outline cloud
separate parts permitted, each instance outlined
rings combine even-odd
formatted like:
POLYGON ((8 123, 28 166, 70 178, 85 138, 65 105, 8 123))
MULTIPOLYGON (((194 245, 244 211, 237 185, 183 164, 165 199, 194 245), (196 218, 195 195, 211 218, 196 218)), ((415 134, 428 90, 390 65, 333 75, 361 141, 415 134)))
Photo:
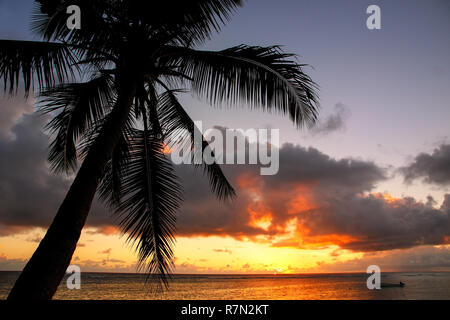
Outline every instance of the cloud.
POLYGON ((436 184, 442 186, 446 186, 450 185, 450 144, 442 144, 431 153, 433 154, 422 153, 415 157, 414 161, 409 165, 400 169, 400 171, 404 176, 405 182, 409 183, 417 179, 421 179, 425 182, 431 184, 436 184))
POLYGON ((17 123, 24 113, 31 113, 33 110, 33 103, 32 99, 25 100, 24 98, 3 96, 0 99, 1 116, 0 117, 0 137, 7 138, 11 138, 12 136, 11 127, 17 123))
POLYGON ((97 253, 103 254, 110 255, 112 251, 112 248, 109 248, 102 251, 100 251, 97 253))
MULTIPOLYGON (((444 203, 438 208, 433 198, 424 203, 411 198, 392 199, 387 195, 372 193, 377 184, 387 179, 385 169, 370 161, 349 158, 335 159, 314 148, 306 148, 291 144, 285 144, 279 149, 280 169, 277 175, 260 177, 258 165, 224 165, 223 169, 232 184, 236 187, 238 196, 234 202, 221 203, 211 194, 207 179, 191 166, 181 165, 175 167, 185 187, 185 201, 177 217, 177 236, 226 236, 263 242, 276 246, 286 246, 302 249, 335 246, 354 251, 378 251, 432 244, 448 243, 450 238, 450 196, 446 196, 444 203)), ((10 118, 16 124, 4 124, 10 127, 10 134, 0 134, 0 235, 12 234, 36 227, 47 227, 51 221, 70 184, 70 179, 50 173, 46 159, 48 139, 41 129, 47 119, 30 114, 24 114, 18 121, 15 116, 10 118)), ((113 234, 119 233, 113 214, 96 201, 93 205, 87 224, 94 233, 113 234)), ((442 147, 431 156, 439 159, 446 154, 446 147, 442 147)))
POLYGON ((424 245, 434 245, 450 243, 450 195, 446 195, 445 201, 439 209, 434 208, 410 198, 392 199, 379 194, 370 194, 366 196, 349 195, 341 199, 324 199, 318 203, 318 207, 303 213, 297 217, 297 227, 294 238, 277 244, 281 246, 306 247, 319 247, 337 243, 341 248, 355 251, 378 251, 412 247, 424 245))
POLYGON ((277 228, 283 228, 292 217, 291 211, 303 201, 305 206, 309 198, 322 193, 337 197, 371 190, 377 182, 386 179, 384 171, 373 163, 352 159, 335 160, 313 148, 304 148, 290 144, 285 144, 280 150, 280 170, 278 175, 260 177, 257 166, 236 166, 224 165, 223 169, 237 190, 238 196, 236 200, 231 203, 219 203, 210 195, 209 186, 204 179, 200 180, 192 169, 184 168, 177 168, 185 184, 186 201, 180 213, 178 221, 178 232, 182 235, 231 235, 237 237, 242 237, 263 234, 278 234, 277 228), (265 217, 270 217, 272 227, 266 230, 262 227, 265 217))
POLYGON ((61 176, 57 176, 50 173, 46 161, 46 157, 48 142, 48 137, 40 131, 46 119, 30 114, 24 114, 20 121, 11 127, 11 136, 0 135, 0 188, 0 224, 8 226, 27 226, 32 227, 39 226, 44 227, 48 226, 60 203, 69 184, 68 180, 61 176))
POLYGON ((23 269, 23 268, 27 261, 27 259, 13 259, 9 258, 4 254, 0 253, 0 270, 5 271, 14 271, 23 269))
POLYGON ((337 103, 334 107, 333 113, 324 119, 324 121, 320 121, 313 127, 308 131, 312 135, 327 135, 331 133, 345 129, 345 123, 347 119, 348 119, 350 115, 350 111, 348 107, 341 103, 337 103))
POLYGON ((214 252, 223 253, 233 254, 232 253, 232 251, 228 249, 213 249, 214 252))
POLYGON ((351 271, 358 272, 365 272, 368 265, 378 265, 382 272, 403 271, 415 272, 432 271, 436 272, 443 271, 448 271, 450 267, 450 246, 422 246, 414 248, 389 251, 364 253, 361 257, 344 261, 333 261, 323 263, 320 267, 309 271, 320 272, 347 272, 351 271))
MULTIPOLYGON (((88 234, 96 234, 111 235, 120 234, 120 230, 118 227, 111 225, 100 225, 100 226, 93 228, 91 228, 85 232, 88 234)), ((113 222, 109 218, 108 221, 103 221, 100 223, 109 223, 113 222)))
MULTIPOLYGON (((18 234, 31 232, 30 231, 30 227, 29 226, 9 225, 2 225, 0 221, 0 237, 4 237, 18 234)), ((1 215, 0 218, 1 220, 1 215)))
MULTIPOLYGON (((50 172, 46 159, 48 150, 49 138, 42 130, 49 118, 32 113, 33 109, 29 102, 19 98, 12 99, 0 99, 0 232, 0 236, 24 232, 35 227, 47 228, 51 222, 71 183, 71 178, 61 175, 56 175, 50 172)), ((111 226, 111 213, 95 199, 88 222, 92 226, 98 226, 99 232, 110 234, 114 232, 111 226)))
POLYGON ((135 273, 137 269, 137 264, 134 262, 130 263, 120 259, 100 259, 96 260, 90 259, 82 259, 76 255, 72 260, 72 264, 79 266, 82 272, 108 272, 131 273, 135 273))
POLYGON ((280 170, 278 175, 261 177, 255 167, 247 166, 224 166, 225 172, 237 189, 238 197, 234 202, 221 204, 209 195, 208 185, 186 170, 180 170, 186 184, 186 201, 179 215, 178 222, 178 233, 183 236, 216 235, 231 236, 237 239, 249 238, 255 241, 261 241, 275 246, 305 249, 312 248, 317 249, 336 245, 344 249, 360 252, 379 251, 433 244, 450 243, 450 195, 447 195, 441 206, 437 208, 435 200, 430 198, 425 204, 410 197, 395 199, 386 194, 373 193, 376 184, 387 179, 385 170, 372 162, 353 159, 334 159, 313 148, 305 148, 286 143, 280 150, 280 170))
POLYGON ((27 239, 26 237, 26 241, 38 243, 42 240, 42 236, 38 233, 37 233, 33 235, 28 237, 27 239))

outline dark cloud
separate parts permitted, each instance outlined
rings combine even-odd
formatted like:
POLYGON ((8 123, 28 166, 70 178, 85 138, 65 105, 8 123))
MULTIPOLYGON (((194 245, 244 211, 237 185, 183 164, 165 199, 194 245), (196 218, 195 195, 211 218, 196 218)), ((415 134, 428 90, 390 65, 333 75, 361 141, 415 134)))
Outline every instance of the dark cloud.
POLYGON ((372 162, 352 159, 335 160, 313 148, 308 149, 286 143, 280 150, 280 172, 273 176, 260 176, 256 168, 249 166, 224 166, 224 170, 237 189, 238 197, 235 202, 222 204, 209 196, 208 186, 204 181, 200 181, 189 170, 179 170, 185 181, 187 200, 179 216, 178 224, 180 235, 188 236, 201 235, 228 235, 238 238, 251 238, 261 242, 261 236, 274 245, 301 248, 318 248, 334 245, 354 251, 378 251, 432 244, 450 243, 450 195, 447 195, 440 208, 435 208, 436 201, 430 197, 424 204, 412 198, 393 199, 389 196, 371 192, 377 183, 386 179, 385 171, 372 162))
POLYGON ((323 121, 319 121, 316 125, 309 130, 309 133, 313 135, 327 135, 333 132, 343 130, 345 127, 345 123, 350 115, 350 111, 348 107, 341 103, 337 103, 334 107, 333 113, 326 117, 323 121))
POLYGON ((11 128, 12 137, 0 136, 0 188, 0 209, 1 223, 6 225, 33 226, 47 226, 50 222, 69 185, 69 181, 63 177, 50 174, 46 160, 48 137, 40 131, 46 120, 30 114, 25 114, 18 123, 11 128))
POLYGON ((205 234, 232 235, 236 237, 242 237, 263 234, 278 234, 277 228, 282 228, 292 217, 292 210, 302 202, 313 201, 322 194, 334 198, 340 198, 349 194, 356 194, 370 190, 380 181, 386 179, 384 171, 373 163, 352 159, 335 160, 313 148, 308 149, 286 143, 280 150, 280 169, 278 174, 273 176, 260 176, 257 166, 231 165, 223 165, 226 174, 237 189, 238 197, 232 203, 218 203, 210 194, 209 187, 205 179, 199 180, 194 170, 182 167, 178 171, 185 185, 186 200, 179 216, 179 233, 184 235, 205 234), (252 210, 254 214, 254 220, 263 219, 265 215, 271 215, 273 227, 267 231, 250 223, 252 210))
MULTIPOLYGON (((32 111, 32 107, 21 98, 0 100, 0 203, 0 237, 13 233, 19 233, 33 227, 48 227, 52 220, 71 183, 71 178, 66 176, 51 173, 46 159, 48 150, 49 139, 47 135, 43 133, 42 129, 48 119, 33 113, 22 113, 32 111)), ((108 211, 96 201, 93 206, 93 212, 89 220, 90 225, 111 224, 108 211)))
MULTIPOLYGON (((329 242, 338 244, 342 248, 357 251, 375 251, 397 249, 425 245, 436 245, 450 243, 450 195, 446 195, 446 199, 440 208, 436 209, 411 198, 393 199, 387 199, 378 194, 365 196, 349 195, 339 200, 323 198, 318 208, 302 214, 299 218, 298 234, 306 244, 325 244, 329 242), (308 231, 303 233, 303 229, 308 231)), ((294 240, 290 245, 301 246, 300 242, 294 240)))
POLYGON ((11 129, 17 122, 21 118, 24 113, 31 113, 33 110, 33 103, 32 99, 27 101, 22 98, 16 98, 5 96, 1 96, 0 99, 1 116, 0 117, 0 137, 6 138, 10 138, 12 135, 11 129))
POLYGON ((450 144, 442 144, 440 147, 435 149, 432 154, 422 153, 415 157, 414 161, 408 166, 399 169, 404 176, 406 182, 410 182, 417 179, 422 179, 424 182, 444 186, 450 185, 450 144))
MULTIPOLYGON (((372 162, 355 159, 334 159, 316 149, 286 144, 279 149, 280 162, 278 174, 271 176, 260 176, 259 165, 223 165, 224 172, 236 189, 238 196, 233 202, 220 203, 211 193, 207 178, 202 176, 202 171, 185 165, 175 166, 185 186, 185 201, 178 215, 177 236, 230 236, 238 239, 249 238, 255 241, 265 241, 276 246, 287 246, 299 248, 317 248, 333 245, 355 251, 375 251, 423 245, 448 243, 450 238, 450 196, 446 196, 445 202, 437 209, 435 199, 428 199, 425 204, 412 198, 392 199, 386 196, 371 193, 378 183, 387 179, 384 169, 372 162)), ((0 235, 14 234, 35 227, 47 227, 51 221, 70 184, 70 178, 50 174, 46 160, 48 137, 40 131, 46 120, 26 113, 16 124, 10 126, 10 134, 0 134, 0 235)), ((96 201, 88 220, 92 232, 110 234, 118 232, 111 213, 96 201)), ((434 154, 434 158, 440 158, 446 149, 442 147, 434 154)), ((17 121, 15 116, 9 121, 17 121)))

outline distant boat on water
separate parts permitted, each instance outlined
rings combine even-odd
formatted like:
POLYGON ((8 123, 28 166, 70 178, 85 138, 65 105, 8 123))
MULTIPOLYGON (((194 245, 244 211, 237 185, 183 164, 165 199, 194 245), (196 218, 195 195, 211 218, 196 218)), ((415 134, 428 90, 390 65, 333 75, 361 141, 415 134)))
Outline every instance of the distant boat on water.
POLYGON ((402 282, 398 282, 400 283, 381 283, 381 287, 383 288, 384 286, 384 288, 389 287, 403 287, 406 285, 402 282))

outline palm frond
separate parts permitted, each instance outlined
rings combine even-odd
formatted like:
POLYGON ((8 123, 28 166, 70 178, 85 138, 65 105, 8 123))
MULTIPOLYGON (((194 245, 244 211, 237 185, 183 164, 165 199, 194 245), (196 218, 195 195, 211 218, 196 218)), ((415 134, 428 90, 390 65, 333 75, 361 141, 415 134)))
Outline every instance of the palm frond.
MULTIPOLYGON (((158 112, 161 118, 160 121, 162 123, 165 134, 170 139, 171 135, 175 136, 183 129, 189 131, 189 138, 191 142, 191 150, 194 146, 194 136, 198 134, 199 137, 202 137, 202 152, 206 149, 210 147, 203 135, 178 100, 174 91, 169 90, 160 95, 158 107, 158 112)), ((201 165, 203 169, 203 172, 207 174, 212 190, 219 199, 224 200, 233 198, 235 195, 235 191, 222 171, 220 165, 215 162, 208 164, 204 162, 201 165)))
MULTIPOLYGON (((201 152, 211 147, 177 99, 177 90, 168 89, 190 86, 195 93, 218 105, 226 102, 237 105, 243 104, 288 115, 297 126, 313 124, 316 120, 318 108, 317 86, 303 71, 304 66, 296 62, 296 55, 284 53, 279 47, 236 46, 222 51, 204 51, 191 49, 209 38, 229 19, 242 0, 166 0, 159 3, 156 11, 154 1, 116 0, 36 0, 40 5, 34 19, 34 28, 46 42, 8 41, 0 40, 0 76, 11 93, 18 89, 19 77, 23 77, 27 94, 35 82, 43 91, 40 98, 40 111, 54 115, 47 128, 54 137, 49 156, 53 171, 75 171, 78 160, 97 160, 98 167, 95 178, 101 179, 98 190, 100 197, 116 212, 122 230, 137 250, 139 266, 156 279, 158 286, 167 285, 173 265, 173 250, 176 214, 184 197, 172 163, 163 152, 166 142, 182 130, 187 132, 185 139, 193 150, 197 134, 202 137, 201 152), (68 30, 66 9, 70 5, 79 5, 82 15, 81 29, 68 30), (83 83, 66 83, 76 70, 82 70, 84 79, 93 79, 83 83), (121 101, 119 85, 133 81, 130 91, 121 101), (144 130, 139 130, 135 121, 143 119, 144 130), (110 144, 103 143, 111 138, 110 144)), ((220 200, 235 197, 235 192, 217 163, 209 163, 196 164, 208 177, 212 190, 220 200)))
POLYGON ((44 113, 51 113, 60 111, 46 126, 50 133, 56 135, 50 146, 50 150, 48 159, 51 165, 52 170, 59 172, 67 172, 74 171, 77 166, 77 142, 84 133, 96 122, 100 121, 109 112, 114 96, 113 80, 111 76, 106 74, 102 74, 87 82, 66 84, 47 89, 41 92, 39 112, 44 113))
POLYGON ((185 1, 171 0, 163 1, 158 3, 158 10, 155 10, 155 3, 148 1, 137 1, 129 0, 122 2, 123 8, 123 16, 132 21, 140 21, 149 26, 154 31, 155 35, 169 35, 174 40, 180 44, 184 45, 200 43, 209 38, 213 32, 217 32, 224 23, 228 21, 238 6, 242 4, 242 0, 195 0, 185 1))
POLYGON ((49 41, 54 41, 68 43, 74 51, 78 53, 84 57, 83 64, 94 61, 96 66, 103 67, 106 62, 116 59, 112 53, 114 46, 121 40, 122 36, 120 28, 117 24, 109 23, 106 17, 108 12, 113 12, 117 6, 113 5, 118 1, 92 0, 88 1, 80 0, 40 0, 40 5, 37 9, 32 18, 32 30, 45 39, 49 41), (82 26, 80 29, 70 29, 66 26, 68 15, 66 11, 69 5, 76 5, 80 7, 82 26))
POLYGON ((130 141, 129 128, 123 131, 119 141, 114 150, 111 158, 108 162, 105 167, 104 175, 98 187, 100 199, 106 203, 113 209, 119 206, 123 196, 122 191, 122 181, 126 173, 125 169, 130 160, 130 141))
POLYGON ((167 55, 178 61, 182 73, 192 78, 192 88, 198 95, 208 98, 212 104, 228 103, 232 104, 245 103, 253 107, 260 107, 268 111, 276 111, 289 115, 290 119, 298 126, 311 125, 316 121, 318 109, 317 86, 302 70, 303 66, 292 60, 296 55, 283 53, 278 46, 266 47, 260 47, 241 45, 221 51, 201 51, 184 48, 167 49, 167 55))
POLYGON ((64 82, 73 77, 75 72, 74 68, 75 58, 71 50, 65 44, 57 43, 30 41, 0 40, 0 79, 3 79, 4 85, 4 91, 9 90, 10 95, 16 93, 19 86, 19 81, 22 76, 23 87, 27 96, 36 81, 40 88, 47 87, 51 87, 58 83, 64 82))
MULTIPOLYGON (((66 41, 73 44, 78 43, 78 44, 95 39, 99 40, 101 36, 106 36, 105 32, 110 31, 113 24, 108 23, 109 16, 118 10, 118 1, 110 0, 35 0, 41 4, 37 6, 32 18, 32 30, 45 39, 49 41, 66 41), (67 8, 72 5, 76 5, 80 8, 82 25, 81 29, 69 29, 67 26, 67 17, 68 19, 67 8)), ((109 39, 115 35, 109 35, 109 39)))
POLYGON ((146 118, 149 118, 151 126, 155 135, 161 139, 162 139, 162 132, 161 125, 159 120, 157 108, 158 100, 157 93, 156 89, 152 83, 148 83, 147 86, 143 85, 138 89, 135 99, 135 116, 138 120, 142 114, 144 121, 144 126, 147 122, 146 118))
POLYGON ((174 242, 175 214, 179 207, 183 197, 181 187, 175 174, 171 163, 165 156, 163 152, 163 144, 159 141, 154 139, 152 134, 147 135, 141 130, 133 130, 130 139, 129 160, 125 166, 125 173, 122 178, 121 189, 122 199, 117 209, 120 215, 120 224, 124 233, 128 233, 128 240, 137 245, 140 268, 146 268, 147 272, 166 286, 173 266, 173 255, 172 246, 174 242))

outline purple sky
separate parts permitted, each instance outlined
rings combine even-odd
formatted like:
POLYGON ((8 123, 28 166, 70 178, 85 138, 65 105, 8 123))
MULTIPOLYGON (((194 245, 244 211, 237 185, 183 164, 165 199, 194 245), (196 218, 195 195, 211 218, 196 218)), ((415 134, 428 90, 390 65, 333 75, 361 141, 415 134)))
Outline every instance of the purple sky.
MULTIPOLYGON (((315 68, 307 71, 320 86, 321 110, 321 122, 325 123, 337 104, 345 105, 347 115, 344 119, 343 128, 327 134, 315 134, 297 131, 287 119, 249 111, 210 111, 206 104, 189 101, 194 118, 208 119, 210 125, 219 123, 231 127, 263 127, 268 126, 281 129, 281 140, 315 147, 328 154, 339 158, 348 156, 372 160, 384 166, 404 166, 419 152, 430 152, 438 145, 447 141, 450 131, 448 123, 450 116, 450 3, 446 1, 286 1, 248 1, 229 24, 208 44, 209 48, 218 49, 242 43, 265 45, 282 44, 287 52, 297 53, 300 57, 300 62, 309 64, 315 68), (381 8, 381 30, 367 30, 366 25, 366 8, 371 4, 378 4, 381 8)), ((405 186, 398 178, 379 186, 380 191, 390 191, 399 196, 408 194, 424 199, 428 193, 442 199, 443 190, 425 190, 420 186, 405 186)))

